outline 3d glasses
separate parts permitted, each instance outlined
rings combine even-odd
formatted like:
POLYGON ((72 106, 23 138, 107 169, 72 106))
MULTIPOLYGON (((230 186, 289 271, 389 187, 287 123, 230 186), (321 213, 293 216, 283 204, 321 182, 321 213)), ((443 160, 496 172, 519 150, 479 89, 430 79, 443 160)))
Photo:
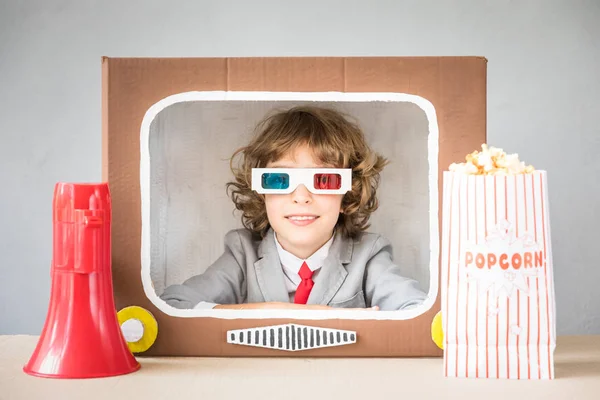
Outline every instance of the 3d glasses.
POLYGON ((352 177, 352 170, 349 168, 345 169, 327 168, 252 168, 252 189, 261 194, 287 194, 293 192, 302 183, 312 194, 344 194, 351 189, 352 177))

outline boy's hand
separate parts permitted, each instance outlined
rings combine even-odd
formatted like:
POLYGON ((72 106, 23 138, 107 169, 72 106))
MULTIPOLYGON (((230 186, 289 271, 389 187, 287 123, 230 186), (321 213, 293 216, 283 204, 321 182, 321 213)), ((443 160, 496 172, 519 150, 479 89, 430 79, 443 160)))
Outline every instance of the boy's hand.
MULTIPOLYGON (((239 310, 262 309, 292 309, 315 310, 330 310, 339 309, 333 307, 321 305, 309 305, 280 302, 265 302, 263 303, 233 304, 234 305, 218 305, 213 308, 218 309, 234 309, 239 310)), ((353 308, 341 309, 344 310, 379 311, 379 306, 374 306, 370 308, 353 308)))

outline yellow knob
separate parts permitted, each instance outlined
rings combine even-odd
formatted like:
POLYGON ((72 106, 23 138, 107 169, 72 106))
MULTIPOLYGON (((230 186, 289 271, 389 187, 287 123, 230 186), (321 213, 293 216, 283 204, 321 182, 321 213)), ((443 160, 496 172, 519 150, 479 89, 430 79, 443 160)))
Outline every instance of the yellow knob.
POLYGON ((444 335, 442 321, 442 314, 440 310, 434 317, 432 321, 431 327, 431 331, 432 339, 437 346, 441 349, 445 348, 444 347, 444 335))
POLYGON ((152 314, 147 310, 138 306, 130 306, 120 310, 117 314, 118 320, 124 337, 131 352, 134 353, 141 353, 147 351, 154 343, 158 334, 158 325, 156 320, 152 314))

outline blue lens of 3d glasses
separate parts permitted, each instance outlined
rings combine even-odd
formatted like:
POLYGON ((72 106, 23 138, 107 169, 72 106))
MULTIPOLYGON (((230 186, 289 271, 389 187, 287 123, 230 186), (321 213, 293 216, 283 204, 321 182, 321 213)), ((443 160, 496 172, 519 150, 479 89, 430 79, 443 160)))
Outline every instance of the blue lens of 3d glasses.
POLYGON ((267 189, 287 189, 289 186, 289 175, 285 173, 264 173, 261 180, 262 188, 267 189))

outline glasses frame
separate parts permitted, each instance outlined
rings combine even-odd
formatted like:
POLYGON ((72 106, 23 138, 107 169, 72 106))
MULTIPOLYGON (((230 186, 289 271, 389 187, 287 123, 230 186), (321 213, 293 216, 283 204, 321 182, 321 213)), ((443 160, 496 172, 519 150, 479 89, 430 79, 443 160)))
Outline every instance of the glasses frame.
POLYGON ((252 168, 252 189, 260 194, 288 194, 293 192, 302 183, 312 194, 344 194, 351 190, 352 182, 352 168, 252 168), (286 173, 289 177, 289 185, 287 189, 264 189, 261 184, 263 173, 286 173), (318 189, 314 187, 314 176, 317 174, 339 174, 341 177, 341 185, 339 189, 318 189))

